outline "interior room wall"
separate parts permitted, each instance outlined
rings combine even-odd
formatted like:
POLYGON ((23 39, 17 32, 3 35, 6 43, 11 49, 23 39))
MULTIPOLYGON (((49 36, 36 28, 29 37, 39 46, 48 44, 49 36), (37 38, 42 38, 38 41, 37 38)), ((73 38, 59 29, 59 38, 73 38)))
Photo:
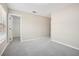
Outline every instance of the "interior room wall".
POLYGON ((17 11, 13 10, 9 10, 9 14, 10 13, 16 14, 21 16, 20 24, 20 28, 21 32, 20 30, 21 34, 21 39, 23 40, 27 40, 36 38, 45 37, 49 37, 49 31, 50 19, 46 17, 34 15, 26 12, 17 11))
POLYGON ((65 7, 61 10, 53 14, 52 12, 51 21, 51 36, 52 40, 53 40, 64 43, 65 44, 69 45, 73 47, 79 48, 79 4, 72 4, 72 5, 65 7))

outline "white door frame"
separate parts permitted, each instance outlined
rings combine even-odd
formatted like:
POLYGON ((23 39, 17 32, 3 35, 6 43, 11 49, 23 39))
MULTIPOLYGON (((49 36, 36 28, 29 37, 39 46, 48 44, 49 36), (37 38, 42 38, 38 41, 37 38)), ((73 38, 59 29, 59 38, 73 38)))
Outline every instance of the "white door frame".
MULTIPOLYGON (((22 16, 18 14, 10 13, 9 12, 8 17, 11 16, 12 15, 20 17, 20 41, 22 41, 22 25, 21 27, 22 21, 22 16)), ((10 18, 8 18, 8 19, 9 19, 10 18)), ((8 33, 9 33, 9 32, 8 31, 8 33)), ((9 37, 9 36, 8 35, 8 37, 9 37)), ((8 39, 9 41, 9 38, 8 39)))

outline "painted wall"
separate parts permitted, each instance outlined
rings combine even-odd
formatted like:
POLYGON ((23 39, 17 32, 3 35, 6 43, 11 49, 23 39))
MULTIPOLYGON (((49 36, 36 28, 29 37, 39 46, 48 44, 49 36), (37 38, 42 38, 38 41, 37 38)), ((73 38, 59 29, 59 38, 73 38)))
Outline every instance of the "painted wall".
POLYGON ((18 11, 12 10, 10 10, 9 13, 18 14, 16 15, 21 15, 22 17, 20 25, 21 35, 22 40, 27 40, 35 38, 44 37, 49 37, 49 31, 50 19, 46 17, 38 16, 28 13, 18 11))
POLYGON ((52 40, 55 40, 61 42, 65 44, 70 45, 74 47, 79 48, 79 5, 77 4, 78 5, 74 4, 73 6, 73 4, 69 6, 64 8, 60 11, 53 14, 52 12, 51 21, 51 34, 52 40))

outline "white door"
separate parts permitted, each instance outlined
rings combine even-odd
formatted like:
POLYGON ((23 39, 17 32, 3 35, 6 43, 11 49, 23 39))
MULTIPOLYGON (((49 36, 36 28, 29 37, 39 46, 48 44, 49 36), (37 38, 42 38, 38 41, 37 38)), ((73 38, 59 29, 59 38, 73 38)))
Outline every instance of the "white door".
POLYGON ((13 17, 12 19, 11 15, 9 15, 8 22, 8 40, 10 43, 13 39, 13 32, 12 34, 13 26, 13 17))

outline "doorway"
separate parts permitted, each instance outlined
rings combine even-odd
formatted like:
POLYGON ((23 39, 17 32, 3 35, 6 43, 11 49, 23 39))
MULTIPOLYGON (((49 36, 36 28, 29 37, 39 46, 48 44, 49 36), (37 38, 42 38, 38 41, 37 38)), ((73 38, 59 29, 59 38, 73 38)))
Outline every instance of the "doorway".
POLYGON ((20 18, 21 20, 20 16, 15 15, 11 14, 9 15, 8 26, 8 34, 9 42, 11 42, 11 41, 16 39, 17 37, 19 41, 20 39, 20 18))

